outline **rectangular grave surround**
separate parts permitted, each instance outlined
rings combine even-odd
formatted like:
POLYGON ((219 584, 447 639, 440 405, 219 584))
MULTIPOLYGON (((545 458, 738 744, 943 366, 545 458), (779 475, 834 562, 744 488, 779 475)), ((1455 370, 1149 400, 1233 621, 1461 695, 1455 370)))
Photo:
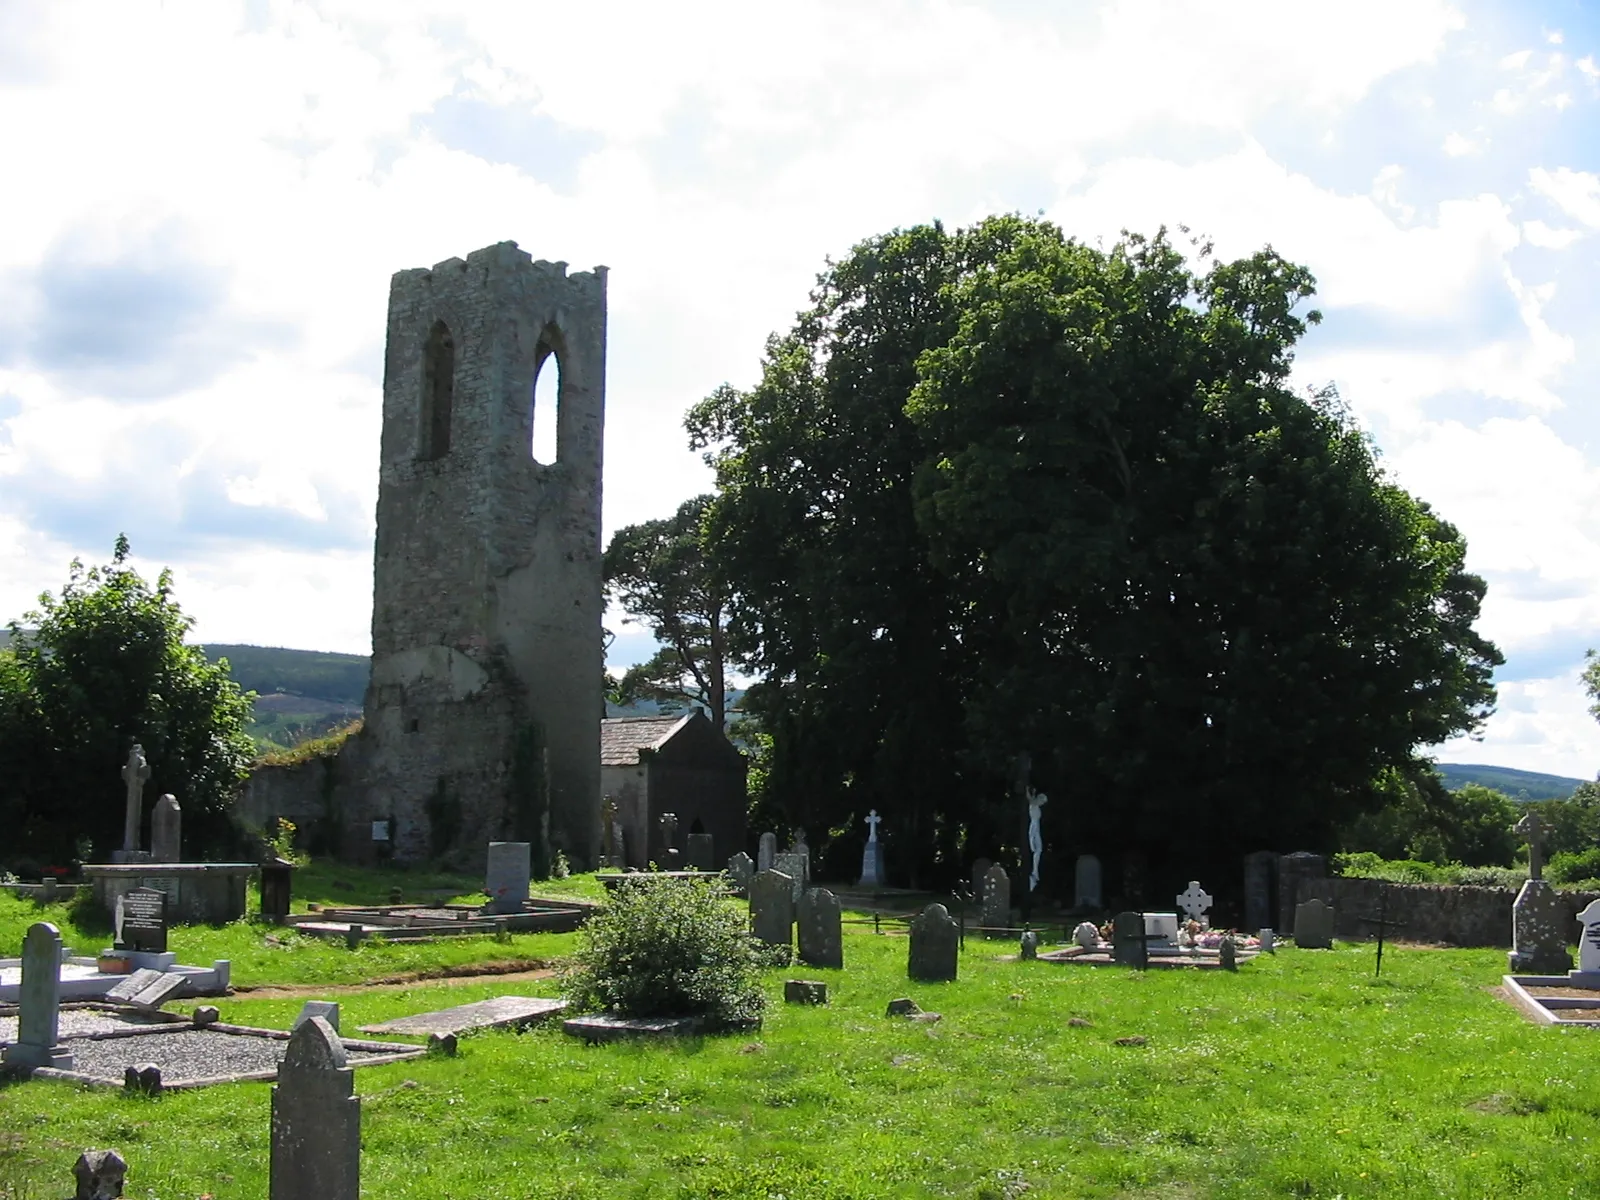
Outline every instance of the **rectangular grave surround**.
MULTIPOLYGON (((1205 948, 1183 949, 1151 943, 1149 947, 1148 966, 1153 969, 1176 968, 1221 969, 1219 950, 1205 948)), ((1092 966, 1127 966, 1115 958, 1110 948, 1095 950, 1075 946, 1039 953, 1037 961, 1092 966)), ((1258 956, 1260 952, 1254 949, 1239 948, 1236 952, 1236 965, 1241 965, 1258 956)))
POLYGON ((1505 998, 1538 1024, 1600 1028, 1600 972, 1574 972, 1570 975, 1504 975, 1503 980, 1505 998))
MULTIPOLYGON (((289 1032, 215 1023, 200 1028, 186 1022, 133 1027, 85 1036, 63 1036, 62 1040, 75 1058, 71 1071, 43 1068, 33 1071, 33 1079, 54 1079, 97 1086, 122 1087, 127 1066, 152 1063, 161 1069, 163 1088, 192 1088, 230 1082, 274 1080, 288 1047, 289 1032)), ((350 1067, 379 1065, 419 1057, 426 1049, 414 1045, 342 1038, 350 1067)))

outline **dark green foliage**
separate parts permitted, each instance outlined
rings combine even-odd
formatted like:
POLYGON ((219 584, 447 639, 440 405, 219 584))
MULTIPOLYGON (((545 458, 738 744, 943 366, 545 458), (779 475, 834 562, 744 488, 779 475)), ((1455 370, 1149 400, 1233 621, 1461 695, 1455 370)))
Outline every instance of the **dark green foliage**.
POLYGON ((11 650, 0 658, 0 818, 6 822, 5 855, 63 864, 86 849, 99 858, 120 846, 126 793, 119 774, 133 742, 141 743, 152 770, 145 792, 145 820, 160 794, 173 792, 184 809, 184 852, 195 857, 231 849, 236 836, 228 816, 229 800, 246 773, 253 749, 244 731, 251 700, 228 675, 226 664, 210 662, 199 648, 182 642, 192 623, 173 599, 171 573, 163 570, 153 589, 125 563, 129 543, 119 537, 111 564, 86 569, 75 560, 60 596, 41 595, 39 609, 11 626, 11 650))
POLYGON ((298 650, 270 647, 213 644, 199 647, 213 661, 227 659, 229 673, 242 689, 264 695, 277 693, 314 698, 341 705, 361 707, 370 672, 370 659, 364 655, 298 650))
POLYGON ((1545 871, 1546 877, 1556 884, 1600 883, 1600 846, 1592 846, 1587 849, 1575 852, 1558 852, 1550 858, 1545 871))
POLYGON ((713 497, 704 495, 685 501, 671 518, 625 527, 615 533, 604 555, 604 574, 609 596, 623 607, 631 620, 646 625, 663 645, 648 662, 631 667, 614 688, 613 700, 621 706, 648 699, 670 710, 690 703, 703 707, 717 728, 725 727, 728 696, 725 679, 727 624, 730 611, 729 590, 712 571, 702 544, 703 517, 713 497))
POLYGON ((1564 852, 1582 852, 1600 844, 1600 782, 1591 781, 1580 784, 1567 799, 1535 801, 1524 808, 1537 812, 1547 825, 1546 850, 1552 855, 1564 852))
POLYGON ((1485 585, 1466 571, 1460 534, 1388 479, 1331 389, 1303 398, 1286 387, 1294 344, 1318 314, 1295 315, 1314 288, 1310 273, 1268 251, 1193 273, 1165 237, 1128 237, 1107 251, 1073 242, 1048 223, 1005 216, 950 235, 936 224, 865 241, 826 272, 792 332, 769 340, 761 381, 746 392, 723 387, 691 411, 688 429, 715 468, 721 491, 705 520, 714 569, 738 585, 733 650, 763 677, 744 702, 773 738, 765 792, 794 825, 854 831, 870 806, 886 815, 893 856, 926 882, 954 879, 964 858, 1015 856, 1025 825, 1012 765, 1028 754, 1035 783, 1055 800, 1044 810, 1045 842, 1111 854, 1142 851, 1158 875, 1166 863, 1235 862, 1241 844, 1333 848, 1336 829, 1384 802, 1370 781, 1389 769, 1412 768, 1414 750, 1476 727, 1491 709, 1497 650, 1473 631, 1485 585))
POLYGON ((579 949, 565 983, 569 999, 580 1010, 609 1012, 628 1017, 703 1016, 722 1028, 757 1022, 764 1008, 757 958, 741 910, 725 902, 726 892, 720 881, 707 882, 640 875, 623 881, 604 909, 581 930, 579 949))
POLYGON ((1517 801, 1566 799, 1585 781, 1581 779, 1489 765, 1448 763, 1437 763, 1434 769, 1448 789, 1454 790, 1469 784, 1477 784, 1497 790, 1517 801))
POLYGON ((1442 864, 1491 867, 1510 865, 1518 859, 1520 843, 1512 828, 1522 814, 1517 804, 1501 793, 1475 784, 1448 791, 1435 773, 1425 769, 1384 772, 1374 789, 1383 799, 1383 806, 1360 815, 1341 831, 1340 844, 1346 851, 1374 853, 1385 859, 1411 859, 1442 864))

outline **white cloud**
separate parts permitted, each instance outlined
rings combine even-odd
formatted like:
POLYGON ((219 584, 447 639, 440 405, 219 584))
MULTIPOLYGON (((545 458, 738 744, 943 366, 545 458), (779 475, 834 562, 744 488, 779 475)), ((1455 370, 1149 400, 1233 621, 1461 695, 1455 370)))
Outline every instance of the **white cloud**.
POLYGON ((1587 172, 1574 170, 1564 166, 1552 171, 1538 166, 1529 172, 1529 182, 1533 189, 1548 198, 1569 216, 1594 228, 1600 228, 1600 176, 1587 172))
POLYGON ((1470 139, 1457 132, 1452 132, 1446 136, 1442 146, 1443 151, 1450 157, 1460 157, 1478 152, 1480 147, 1470 139))
POLYGON ((1526 242, 1537 247, 1549 249, 1563 249, 1585 236, 1582 230, 1553 228, 1537 218, 1523 222, 1521 227, 1522 235, 1526 242))

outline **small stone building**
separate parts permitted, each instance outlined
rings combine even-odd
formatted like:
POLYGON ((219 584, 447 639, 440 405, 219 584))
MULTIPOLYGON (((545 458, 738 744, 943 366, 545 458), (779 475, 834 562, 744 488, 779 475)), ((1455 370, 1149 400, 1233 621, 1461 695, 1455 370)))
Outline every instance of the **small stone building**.
POLYGON ((720 864, 746 847, 747 813, 747 759, 698 708, 685 713, 657 716, 610 718, 601 722, 601 792, 615 801, 624 836, 626 863, 643 869, 653 857, 660 861, 661 835, 658 820, 664 812, 677 816, 675 845, 684 851, 690 833, 711 833, 713 840, 713 862, 720 864))

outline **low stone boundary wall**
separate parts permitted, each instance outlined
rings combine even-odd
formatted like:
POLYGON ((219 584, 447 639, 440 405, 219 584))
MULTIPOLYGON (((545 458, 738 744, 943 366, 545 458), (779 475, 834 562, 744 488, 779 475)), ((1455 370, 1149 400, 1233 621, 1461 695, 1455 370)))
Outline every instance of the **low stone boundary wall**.
MULTIPOLYGON (((1317 895, 1335 909, 1335 937, 1364 940, 1375 936, 1375 926, 1363 923, 1360 917, 1377 914, 1380 894, 1386 887, 1385 919, 1403 923, 1397 928, 1391 927, 1388 937, 1400 941, 1436 942, 1465 947, 1512 947, 1512 905, 1517 892, 1508 888, 1455 885, 1387 883, 1376 879, 1337 877, 1301 881, 1297 892, 1300 902, 1317 895)), ((1581 931, 1576 914, 1600 895, 1592 891, 1558 891, 1558 896, 1568 915, 1570 940, 1575 944, 1581 931)))

